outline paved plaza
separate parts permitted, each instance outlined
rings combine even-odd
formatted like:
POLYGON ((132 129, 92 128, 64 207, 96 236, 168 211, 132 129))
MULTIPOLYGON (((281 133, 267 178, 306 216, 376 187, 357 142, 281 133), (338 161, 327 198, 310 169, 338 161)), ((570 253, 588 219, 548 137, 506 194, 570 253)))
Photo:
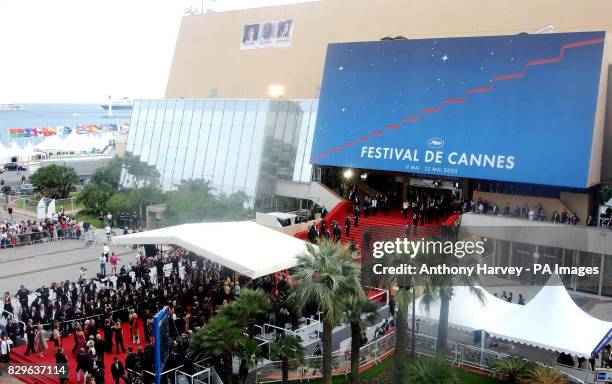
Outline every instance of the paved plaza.
MULTIPOLYGON (((49 286, 52 282, 67 280, 76 281, 79 276, 80 267, 83 266, 88 269, 87 274, 88 278, 94 277, 99 271, 99 265, 98 260, 103 250, 102 245, 97 245, 81 240, 64 240, 0 250, 0 292, 8 291, 14 294, 23 283, 31 291, 44 285, 49 286)), ((111 246, 111 252, 115 252, 121 259, 121 264, 127 264, 134 261, 135 252, 131 247, 119 246, 115 247, 111 246)))

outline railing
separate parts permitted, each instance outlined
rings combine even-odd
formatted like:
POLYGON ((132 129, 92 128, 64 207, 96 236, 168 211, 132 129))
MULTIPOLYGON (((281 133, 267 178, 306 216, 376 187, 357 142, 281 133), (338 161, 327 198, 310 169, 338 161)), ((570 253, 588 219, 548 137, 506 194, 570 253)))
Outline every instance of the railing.
POLYGON ((262 338, 265 340, 273 340, 278 332, 279 331, 282 333, 290 335, 299 336, 302 340, 306 341, 315 340, 319 338, 318 333, 321 329, 321 323, 320 319, 305 318, 305 325, 295 330, 280 327, 272 324, 266 323, 261 327, 262 333, 262 338))
POLYGON ((60 230, 55 232, 44 231, 40 232, 34 232, 18 234, 10 234, 5 238, 0 239, 0 248, 10 248, 24 246, 46 242, 64 240, 80 240, 97 242, 107 242, 107 237, 103 232, 89 231, 85 232, 81 230, 79 235, 76 230, 70 230, 62 231, 60 230))
MULTIPOLYGON (((495 361, 509 357, 510 355, 449 341, 448 343, 446 359, 450 361, 456 366, 462 366, 474 368, 487 372, 492 372, 491 366, 495 361)), ((386 335, 360 348, 360 367, 373 363, 377 363, 392 353, 395 345, 395 332, 386 335)), ((293 360, 289 362, 289 380, 305 380, 322 377, 322 356, 306 357, 303 364, 293 360)), ((261 383, 281 381, 281 361, 275 361, 256 369, 256 381, 261 383)), ((347 375, 350 371, 350 364, 351 352, 350 348, 344 348, 332 354, 332 361, 333 375, 347 375)), ((436 349, 436 338, 422 334, 417 334, 415 342, 416 354, 424 356, 434 356, 436 349)), ((593 374, 591 371, 591 381, 581 379, 568 372, 561 371, 571 384, 583 384, 587 382, 591 383, 593 374)))
POLYGON ((564 373, 566 375, 585 383, 594 383, 594 371, 563 365, 555 362, 551 364, 553 368, 564 373))

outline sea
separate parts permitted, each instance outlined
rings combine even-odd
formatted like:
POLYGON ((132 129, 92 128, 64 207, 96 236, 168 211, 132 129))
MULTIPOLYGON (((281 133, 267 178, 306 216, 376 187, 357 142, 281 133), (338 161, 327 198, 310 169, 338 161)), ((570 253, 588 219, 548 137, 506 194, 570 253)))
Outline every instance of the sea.
POLYGON ((73 128, 80 125, 91 124, 115 124, 124 123, 129 124, 131 115, 131 110, 113 110, 113 116, 109 117, 107 112, 100 105, 92 104, 20 104, 25 109, 18 111, 4 111, 0 110, 0 142, 6 146, 13 142, 17 143, 20 147, 24 147, 29 141, 35 145, 44 139, 44 137, 33 137, 11 138, 9 134, 9 128, 39 128, 65 126, 73 128))

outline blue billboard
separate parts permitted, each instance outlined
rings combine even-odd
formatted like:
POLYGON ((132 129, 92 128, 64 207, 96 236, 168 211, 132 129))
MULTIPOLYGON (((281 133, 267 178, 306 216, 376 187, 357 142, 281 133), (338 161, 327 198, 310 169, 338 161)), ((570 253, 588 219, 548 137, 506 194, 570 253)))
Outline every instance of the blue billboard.
POLYGON ((551 34, 385 41, 329 44, 327 52, 311 160, 312 164, 397 171, 583 188, 587 186, 604 46, 605 32, 551 34))

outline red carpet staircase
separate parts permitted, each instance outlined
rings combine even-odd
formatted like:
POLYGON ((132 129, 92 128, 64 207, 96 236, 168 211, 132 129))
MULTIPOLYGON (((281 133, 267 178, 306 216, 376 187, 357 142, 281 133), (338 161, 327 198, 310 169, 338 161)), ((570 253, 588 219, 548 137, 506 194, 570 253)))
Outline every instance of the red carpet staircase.
MULTIPOLYGON (((376 234, 377 237, 392 238, 399 237, 403 237, 405 233, 405 228, 408 223, 412 226, 412 213, 409 213, 405 219, 399 207, 392 208, 387 215, 381 212, 367 217, 361 214, 358 227, 354 227, 354 218, 352 204, 350 201, 345 200, 330 211, 325 218, 326 223, 329 228, 334 220, 342 227, 342 233, 341 242, 346 243, 354 240, 360 250, 365 230, 376 234), (345 233, 344 221, 346 216, 351 217, 351 226, 348 238, 345 233)), ((440 225, 452 225, 459 219, 459 214, 453 214, 438 221, 434 220, 428 224, 426 221, 423 226, 418 223, 416 236, 413 233, 411 228, 410 235, 418 238, 428 238, 440 234, 440 225)), ((302 239, 307 239, 307 231, 296 234, 295 237, 302 239)))

